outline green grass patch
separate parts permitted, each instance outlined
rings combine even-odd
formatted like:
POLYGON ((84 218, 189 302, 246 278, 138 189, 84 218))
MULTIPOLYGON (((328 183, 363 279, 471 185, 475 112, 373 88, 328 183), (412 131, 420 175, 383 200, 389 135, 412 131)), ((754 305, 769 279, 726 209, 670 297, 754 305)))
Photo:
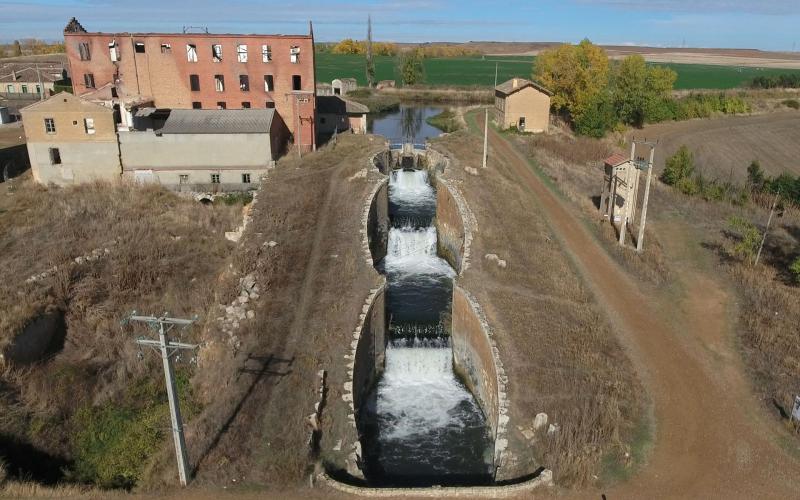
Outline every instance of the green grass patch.
MULTIPOLYGON (((141 477, 145 467, 151 457, 162 445, 165 439, 171 439, 169 410, 163 378, 143 377, 132 382, 129 388, 119 400, 107 402, 99 406, 87 405, 79 409, 71 419, 74 465, 68 476, 77 481, 94 484, 106 488, 133 488, 141 477)), ((176 370, 176 379, 184 421, 197 413, 199 409, 191 394, 186 370, 176 370)))
MULTIPOLYGON (((491 87, 494 83, 496 63, 498 70, 498 81, 503 82, 515 76, 530 78, 535 57, 531 56, 477 56, 473 57, 428 58, 423 61, 425 76, 424 84, 440 86, 478 86, 491 87)), ((679 74, 674 89, 729 89, 747 86, 756 76, 777 76, 783 74, 800 74, 800 70, 691 64, 671 64, 657 64, 668 67, 679 74)), ((366 65, 364 55, 316 53, 317 79, 321 82, 331 82, 334 78, 352 77, 358 80, 359 85, 366 86, 366 65)), ((395 58, 388 56, 375 56, 376 80, 399 80, 395 67, 395 58)))
POLYGON ((427 123, 437 128, 446 133, 456 132, 462 128, 461 124, 457 118, 457 116, 452 110, 445 110, 438 114, 425 119, 427 123))
POLYGON ((393 111, 399 109, 400 101, 397 97, 378 94, 367 88, 361 88, 348 93, 346 97, 351 100, 362 104, 368 107, 370 113, 383 113, 393 111))
POLYGON ((248 191, 249 192, 232 192, 219 195, 214 198, 214 203, 219 204, 223 204, 228 206, 239 205, 247 205, 253 201, 253 193, 248 191))

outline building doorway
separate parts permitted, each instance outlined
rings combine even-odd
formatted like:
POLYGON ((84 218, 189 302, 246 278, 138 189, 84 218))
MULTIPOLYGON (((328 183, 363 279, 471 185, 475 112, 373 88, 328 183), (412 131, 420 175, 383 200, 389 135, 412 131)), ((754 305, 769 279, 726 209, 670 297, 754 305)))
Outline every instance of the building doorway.
POLYGON ((522 117, 520 117, 518 123, 518 127, 517 127, 519 131, 524 132, 525 130, 526 121, 524 116, 522 117))

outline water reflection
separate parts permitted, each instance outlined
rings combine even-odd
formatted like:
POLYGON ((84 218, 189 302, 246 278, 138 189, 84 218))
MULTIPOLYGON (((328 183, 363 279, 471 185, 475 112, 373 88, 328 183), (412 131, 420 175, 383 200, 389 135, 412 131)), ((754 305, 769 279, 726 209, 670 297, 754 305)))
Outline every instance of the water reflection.
POLYGON ((375 115, 368 115, 368 132, 384 136, 392 142, 407 142, 422 143, 427 139, 440 135, 442 131, 426 122, 426 119, 442 112, 444 108, 427 106, 401 105, 397 111, 375 115))

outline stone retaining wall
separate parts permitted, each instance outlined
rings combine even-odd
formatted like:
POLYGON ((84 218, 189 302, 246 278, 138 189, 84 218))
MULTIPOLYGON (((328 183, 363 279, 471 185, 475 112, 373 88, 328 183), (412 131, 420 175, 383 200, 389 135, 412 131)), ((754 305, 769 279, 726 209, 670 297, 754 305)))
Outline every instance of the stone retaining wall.
POLYGON ((369 210, 367 225, 367 233, 370 252, 373 262, 376 263, 383 259, 386 255, 387 251, 389 227, 388 182, 388 178, 382 182, 372 198, 369 210))

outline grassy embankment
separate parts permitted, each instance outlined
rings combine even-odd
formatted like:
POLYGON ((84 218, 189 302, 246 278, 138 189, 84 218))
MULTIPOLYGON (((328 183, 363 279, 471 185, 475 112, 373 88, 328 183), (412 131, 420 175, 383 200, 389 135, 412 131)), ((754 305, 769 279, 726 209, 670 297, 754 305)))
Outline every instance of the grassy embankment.
MULTIPOLYGON (((23 329, 45 313, 63 317, 63 327, 56 332, 56 345, 39 361, 29 365, 7 356, 0 371, 0 450, 12 450, 2 458, 10 478, 57 482, 91 483, 102 487, 132 487, 147 475, 150 462, 167 441, 169 420, 160 359, 145 350, 140 360, 133 338, 150 334, 145 327, 122 326, 120 321, 134 309, 143 314, 169 313, 183 318, 199 314, 198 324, 182 334, 186 340, 196 338, 214 313, 215 287, 233 246, 223 236, 241 222, 241 205, 203 205, 153 186, 93 184, 68 188, 44 188, 33 183, 28 174, 0 197, 0 243, 4 265, 0 267, 0 347, 8 354, 12 345, 24 345, 23 329), (76 259, 97 249, 101 257, 90 261, 76 259), (48 276, 33 282, 26 281, 30 276, 46 271, 48 276)), ((185 418, 191 419, 200 409, 189 382, 195 370, 185 361, 176 367, 185 418)))

